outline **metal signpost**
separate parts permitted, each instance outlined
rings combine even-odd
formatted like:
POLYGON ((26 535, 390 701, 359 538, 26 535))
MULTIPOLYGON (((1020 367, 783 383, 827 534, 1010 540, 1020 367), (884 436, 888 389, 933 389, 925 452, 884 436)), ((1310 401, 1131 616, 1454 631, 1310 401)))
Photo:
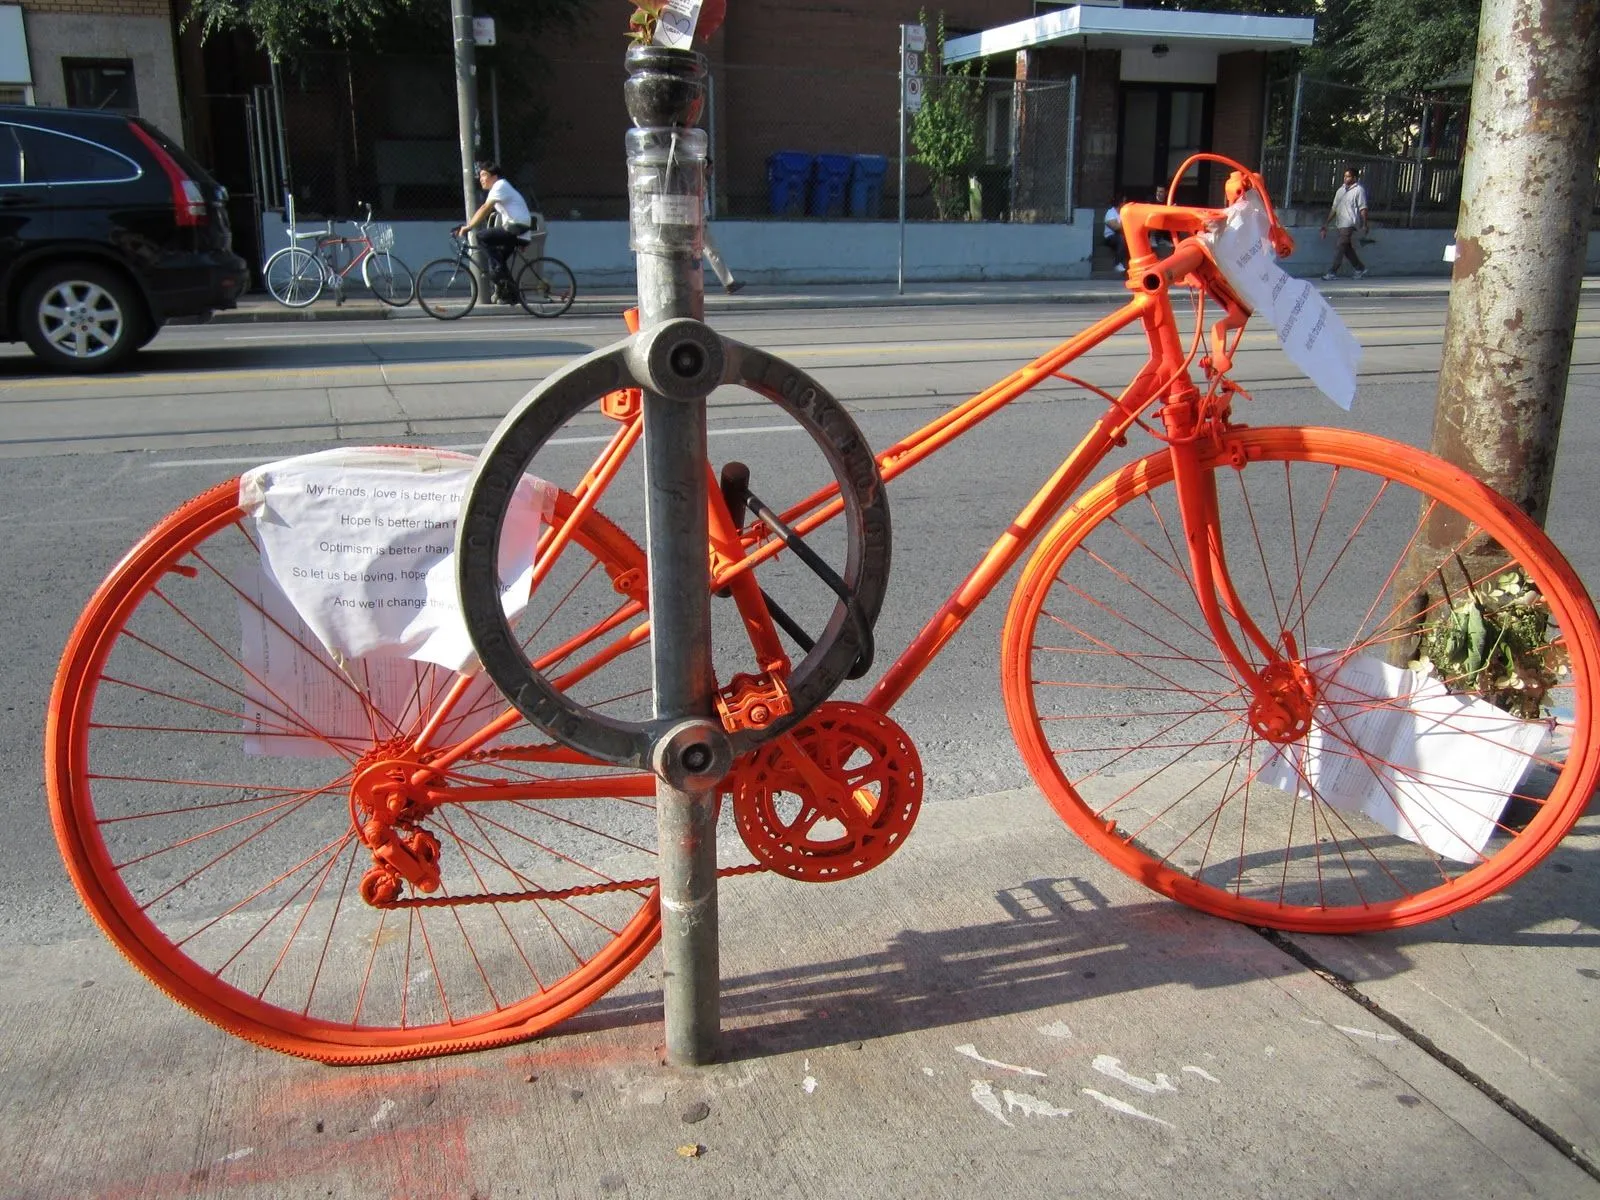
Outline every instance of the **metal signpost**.
POLYGON ((926 28, 921 25, 902 25, 900 51, 901 73, 901 99, 899 117, 898 242, 897 292, 903 295, 905 280, 905 237, 907 170, 907 114, 920 113, 923 103, 923 80, 921 74, 921 56, 926 47, 926 28))

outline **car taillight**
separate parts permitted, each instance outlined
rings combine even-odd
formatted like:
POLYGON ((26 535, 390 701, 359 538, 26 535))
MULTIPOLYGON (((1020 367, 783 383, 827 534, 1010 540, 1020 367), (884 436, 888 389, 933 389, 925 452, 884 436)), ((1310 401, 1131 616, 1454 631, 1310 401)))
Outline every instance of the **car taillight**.
POLYGON ((128 127, 148 148, 168 178, 171 186, 176 223, 179 227, 192 227, 207 224, 209 216, 203 193, 198 183, 190 177, 170 154, 138 124, 130 122, 128 127))

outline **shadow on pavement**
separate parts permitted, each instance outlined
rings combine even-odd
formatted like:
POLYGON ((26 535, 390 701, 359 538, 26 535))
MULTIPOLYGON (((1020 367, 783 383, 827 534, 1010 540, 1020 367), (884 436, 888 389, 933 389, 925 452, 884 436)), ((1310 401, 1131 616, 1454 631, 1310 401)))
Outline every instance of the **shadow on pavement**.
MULTIPOLYGON (((724 1062, 754 1059, 1044 1009, 1092 998, 1127 994, 1173 985, 1194 989, 1228 987, 1301 968, 1243 928, 1163 900, 1115 905, 1084 878, 1036 878, 994 894, 1007 919, 930 932, 903 929, 877 951, 724 977, 721 988, 724 1062)), ((561 1028, 560 1033, 589 1032, 661 1021, 659 993, 602 1000, 561 1028)), ((839 939, 850 938, 848 928, 835 926, 839 939)))

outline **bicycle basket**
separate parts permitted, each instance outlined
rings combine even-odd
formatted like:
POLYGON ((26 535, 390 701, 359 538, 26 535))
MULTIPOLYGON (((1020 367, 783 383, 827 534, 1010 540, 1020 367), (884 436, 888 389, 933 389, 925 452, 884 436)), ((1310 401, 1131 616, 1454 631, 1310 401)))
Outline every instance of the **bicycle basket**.
POLYGON ((373 226, 370 231, 370 239, 375 250, 380 251, 389 251, 393 249, 395 237, 392 225, 373 226))

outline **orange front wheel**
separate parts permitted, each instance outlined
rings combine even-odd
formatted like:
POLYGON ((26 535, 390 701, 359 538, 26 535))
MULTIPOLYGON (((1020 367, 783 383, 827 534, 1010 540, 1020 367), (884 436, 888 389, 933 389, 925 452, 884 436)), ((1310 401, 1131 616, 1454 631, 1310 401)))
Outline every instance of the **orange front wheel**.
MULTIPOLYGON (((457 676, 412 660, 358 661, 340 672, 312 636, 265 597, 254 531, 231 482, 195 498, 157 525, 99 587, 71 635, 55 684, 46 739, 46 774, 56 835, 74 885, 103 930, 140 970, 181 1003, 233 1033, 278 1050, 332 1062, 377 1061, 484 1047, 533 1036, 603 995, 647 955, 658 935, 653 778, 581 762, 524 724, 428 779, 397 818, 380 803, 385 789, 414 772, 417 734, 457 676)), ((600 673, 582 668, 630 607, 645 564, 638 546, 603 518, 590 513, 516 627, 533 656, 557 647, 551 670, 565 670, 595 705, 616 692, 600 673)), ((437 745, 450 745, 506 709, 504 700, 481 677, 438 725, 437 745)), ((569 520, 575 502, 561 492, 552 520, 569 520)))
POLYGON ((1202 454, 1202 468, 1214 471, 1228 572, 1239 602, 1274 647, 1276 664, 1232 629, 1259 679, 1247 685, 1219 651, 1198 607, 1167 453, 1129 465, 1092 489, 1055 525, 1024 572, 1007 616, 1002 681, 1012 728, 1035 781, 1074 831, 1113 865, 1159 892, 1221 917, 1284 929, 1335 934, 1387 928, 1443 917, 1506 887, 1552 850, 1582 812, 1600 775, 1591 732, 1600 659, 1600 624, 1579 580, 1541 531, 1510 504, 1462 472, 1418 450, 1360 433, 1313 428, 1237 429, 1202 454))

